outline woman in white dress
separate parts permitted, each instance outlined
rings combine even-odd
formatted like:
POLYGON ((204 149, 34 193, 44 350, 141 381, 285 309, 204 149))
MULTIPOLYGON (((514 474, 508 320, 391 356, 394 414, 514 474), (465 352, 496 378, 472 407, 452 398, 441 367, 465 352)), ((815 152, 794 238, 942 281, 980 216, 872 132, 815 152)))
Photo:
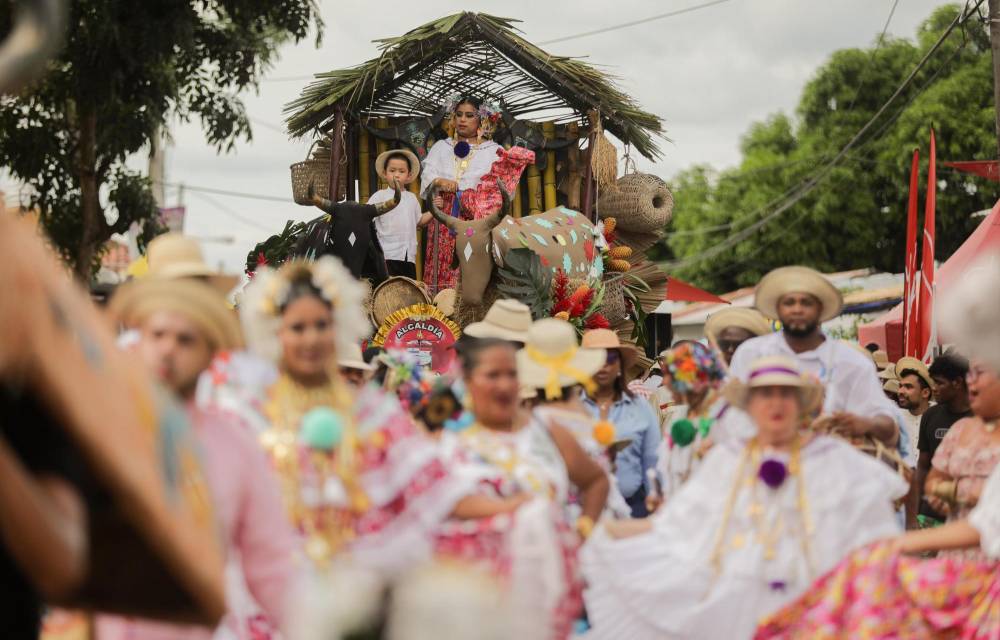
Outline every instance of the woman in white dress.
MULTIPOLYGON (((446 125, 453 133, 450 137, 436 142, 425 157, 421 174, 421 197, 428 198, 433 187, 437 188, 440 194, 439 208, 447 214, 465 219, 478 219, 494 213, 501 205, 501 197, 496 182, 501 179, 508 192, 514 193, 524 167, 534 163, 534 152, 520 147, 505 150, 491 139, 501 115, 499 106, 475 97, 455 95, 446 100, 444 107, 451 115, 446 125)), ((449 230, 436 221, 428 227, 423 279, 435 293, 442 289, 456 287, 458 270, 451 267, 454 256, 455 241, 449 230)))
POLYGON ((755 361, 747 382, 727 387, 727 396, 735 407, 744 408, 757 428, 756 436, 745 444, 729 437, 712 448, 695 474, 655 516, 643 521, 622 521, 598 527, 580 555, 587 586, 585 601, 592 628, 586 638, 662 639, 667 638, 749 638, 760 619, 792 600, 853 548, 898 532, 891 502, 907 493, 908 486, 885 466, 837 439, 805 432, 803 422, 821 396, 821 389, 804 377, 794 361, 778 356, 755 361))

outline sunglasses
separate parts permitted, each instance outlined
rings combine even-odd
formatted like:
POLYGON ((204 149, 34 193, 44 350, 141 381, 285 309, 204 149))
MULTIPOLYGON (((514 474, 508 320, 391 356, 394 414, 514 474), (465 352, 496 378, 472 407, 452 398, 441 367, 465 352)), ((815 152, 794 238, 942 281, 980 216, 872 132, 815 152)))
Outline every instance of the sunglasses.
POLYGON ((615 364, 621 361, 621 356, 617 351, 609 350, 606 356, 606 365, 610 365, 615 364))

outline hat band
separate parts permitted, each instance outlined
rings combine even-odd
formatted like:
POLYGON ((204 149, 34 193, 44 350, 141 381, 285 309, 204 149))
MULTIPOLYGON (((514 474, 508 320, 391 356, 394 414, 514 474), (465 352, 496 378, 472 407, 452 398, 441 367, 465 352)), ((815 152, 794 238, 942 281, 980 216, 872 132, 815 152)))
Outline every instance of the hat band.
POLYGON ((543 353, 531 346, 526 344, 525 349, 530 359, 548 370, 545 386, 546 399, 551 400, 560 397, 562 386, 559 381, 560 375, 564 375, 583 385, 587 392, 591 394, 597 389, 590 376, 570 364, 579 349, 574 345, 562 353, 552 356, 543 353))
POLYGON ((801 373, 788 367, 776 366, 772 366, 754 370, 749 377, 751 380, 759 376, 777 373, 788 374, 797 377, 801 377, 801 373))

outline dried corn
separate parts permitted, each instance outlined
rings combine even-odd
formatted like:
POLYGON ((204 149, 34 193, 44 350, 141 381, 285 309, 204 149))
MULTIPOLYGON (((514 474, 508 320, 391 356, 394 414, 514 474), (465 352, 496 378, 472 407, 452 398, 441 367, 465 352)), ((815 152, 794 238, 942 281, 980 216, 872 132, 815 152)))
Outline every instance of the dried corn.
POLYGON ((631 268, 631 264, 628 260, 620 259, 613 259, 608 262, 608 270, 616 272, 627 272, 631 268))
POLYGON ((632 253, 632 248, 624 245, 619 245, 621 246, 616 246, 610 249, 608 253, 611 258, 618 259, 627 259, 631 257, 632 253))

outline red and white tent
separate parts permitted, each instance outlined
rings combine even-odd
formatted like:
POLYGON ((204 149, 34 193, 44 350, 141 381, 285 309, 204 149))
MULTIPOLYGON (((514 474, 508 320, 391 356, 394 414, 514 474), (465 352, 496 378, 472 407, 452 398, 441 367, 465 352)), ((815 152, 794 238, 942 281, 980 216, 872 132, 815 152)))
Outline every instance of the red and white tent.
MULTIPOLYGON (((938 292, 944 291, 955 282, 982 256, 992 253, 1000 254, 1000 201, 998 201, 987 216, 963 244, 954 252, 952 256, 937 269, 935 286, 938 292)), ((863 346, 874 342, 887 351, 891 361, 903 356, 903 305, 900 304, 871 323, 859 327, 859 341, 863 346)), ((947 327, 939 327, 940 343, 947 342, 947 327)), ((995 292, 984 292, 984 295, 995 295, 995 292)))

